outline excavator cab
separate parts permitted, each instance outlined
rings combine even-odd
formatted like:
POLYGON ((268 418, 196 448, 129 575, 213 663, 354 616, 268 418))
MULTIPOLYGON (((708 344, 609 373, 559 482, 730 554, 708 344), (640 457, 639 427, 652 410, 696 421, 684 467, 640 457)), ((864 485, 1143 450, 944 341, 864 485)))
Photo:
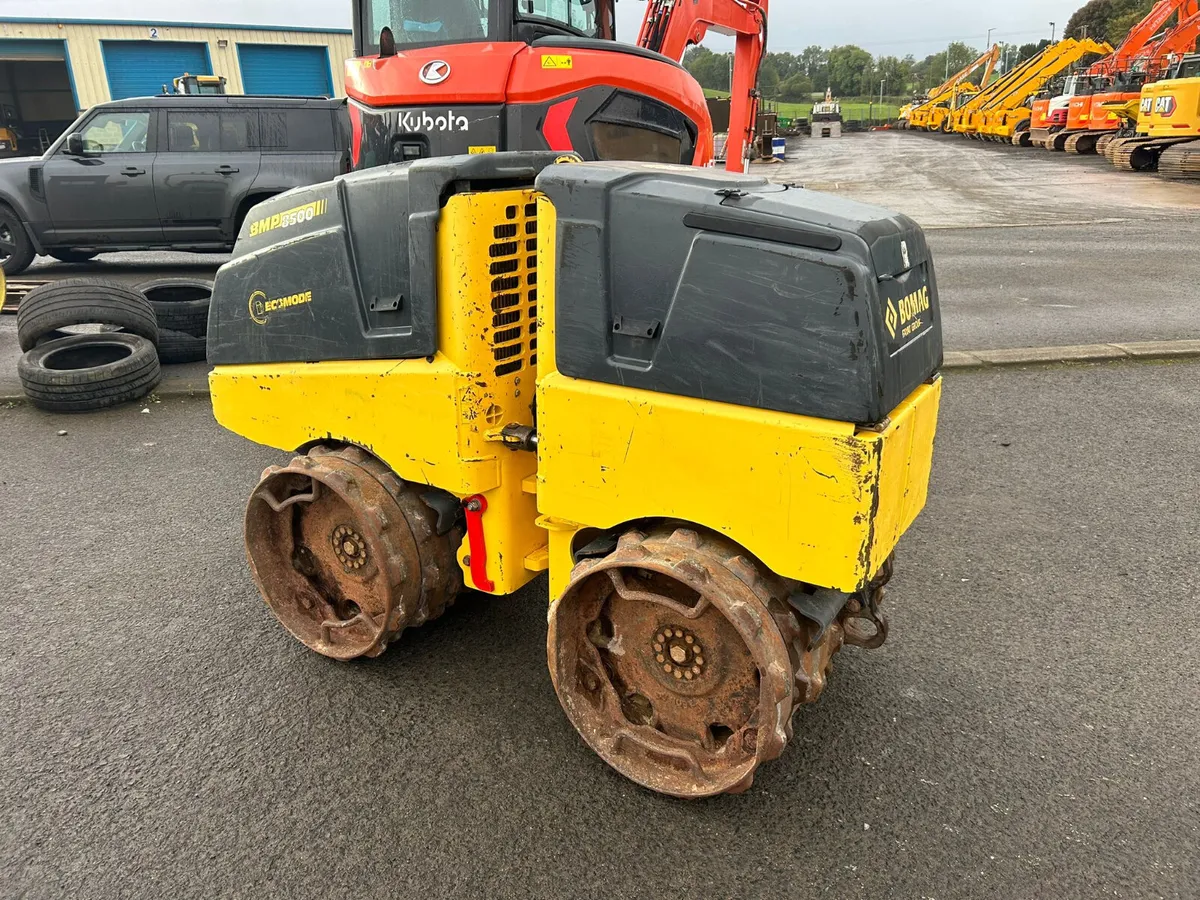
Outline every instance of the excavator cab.
POLYGON ((353 21, 356 57, 347 62, 346 83, 352 127, 352 155, 356 169, 425 158, 515 150, 574 152, 586 160, 618 159, 705 166, 712 157, 712 126, 702 89, 676 60, 640 46, 617 43, 613 0, 354 0, 353 21))

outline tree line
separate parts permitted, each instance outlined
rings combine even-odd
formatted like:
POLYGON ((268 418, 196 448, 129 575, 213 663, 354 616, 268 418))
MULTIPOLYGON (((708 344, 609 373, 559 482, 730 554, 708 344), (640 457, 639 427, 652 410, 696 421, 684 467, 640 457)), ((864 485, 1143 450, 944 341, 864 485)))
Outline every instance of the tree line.
MULTIPOLYGON (((879 95, 881 84, 886 97, 919 97, 980 56, 982 51, 957 41, 945 50, 919 60, 912 56, 875 56, 855 44, 826 48, 811 46, 799 53, 767 53, 759 75, 759 87, 765 99, 789 102, 806 102, 830 89, 839 98, 867 98, 879 95)), ((731 53, 718 54, 702 46, 694 46, 685 55, 683 64, 704 88, 721 91, 730 90, 731 53)), ((1010 68, 1030 58, 1050 44, 1047 39, 1037 43, 1002 45, 1003 66, 1010 68)), ((1092 0, 1096 2, 1121 2, 1117 0, 1092 0)))
POLYGON ((1064 36, 1075 38, 1089 37, 1101 41, 1107 41, 1115 46, 1120 43, 1135 25, 1149 13, 1154 4, 1154 0, 1090 0, 1074 14, 1067 24, 1064 36))

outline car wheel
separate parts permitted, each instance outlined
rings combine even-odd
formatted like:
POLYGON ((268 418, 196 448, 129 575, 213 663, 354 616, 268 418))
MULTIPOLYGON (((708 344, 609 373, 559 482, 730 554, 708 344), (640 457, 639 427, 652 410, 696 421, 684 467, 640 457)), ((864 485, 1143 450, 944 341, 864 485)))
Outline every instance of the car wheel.
POLYGON ((91 251, 68 250, 53 250, 49 251, 49 255, 61 262, 75 264, 87 262, 95 258, 98 253, 91 251))
POLYGON ((139 399, 147 395, 161 381, 161 370, 154 344, 142 337, 130 334, 112 333, 101 335, 78 335, 46 342, 25 353, 18 363, 18 374, 24 390, 34 406, 48 411, 65 412, 96 410, 139 399))
POLYGON ((81 325, 96 325, 117 328, 143 337, 153 344, 158 341, 158 329, 154 309, 143 294, 126 286, 103 281, 84 279, 70 279, 43 285, 31 291, 21 300, 17 315, 18 340, 22 351, 31 350, 44 338, 63 328, 81 325))
POLYGON ((0 263, 6 275, 15 275, 25 270, 33 260, 35 253, 28 235, 20 219, 14 211, 7 207, 0 207, 0 263))

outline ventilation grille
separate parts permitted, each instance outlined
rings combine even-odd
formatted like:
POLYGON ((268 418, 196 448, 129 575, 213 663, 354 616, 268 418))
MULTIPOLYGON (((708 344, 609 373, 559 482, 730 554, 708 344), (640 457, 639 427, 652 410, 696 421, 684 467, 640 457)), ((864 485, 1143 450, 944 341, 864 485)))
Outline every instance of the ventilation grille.
POLYGON ((493 242, 489 248, 492 317, 490 338, 497 376, 511 375, 537 366, 537 235, 536 202, 522 204, 509 206, 505 210, 505 223, 493 226, 493 242))

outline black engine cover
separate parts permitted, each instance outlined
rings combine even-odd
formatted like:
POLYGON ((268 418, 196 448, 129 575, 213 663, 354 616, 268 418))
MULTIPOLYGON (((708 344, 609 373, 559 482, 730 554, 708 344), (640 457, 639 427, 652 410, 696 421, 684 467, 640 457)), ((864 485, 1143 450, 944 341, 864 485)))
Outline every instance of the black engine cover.
POLYGON ((908 217, 824 194, 770 183, 759 177, 640 163, 586 163, 552 166, 541 173, 536 186, 552 200, 558 215, 558 267, 555 304, 557 368, 571 377, 855 423, 877 423, 941 366, 943 349, 936 281, 923 231, 908 217))

